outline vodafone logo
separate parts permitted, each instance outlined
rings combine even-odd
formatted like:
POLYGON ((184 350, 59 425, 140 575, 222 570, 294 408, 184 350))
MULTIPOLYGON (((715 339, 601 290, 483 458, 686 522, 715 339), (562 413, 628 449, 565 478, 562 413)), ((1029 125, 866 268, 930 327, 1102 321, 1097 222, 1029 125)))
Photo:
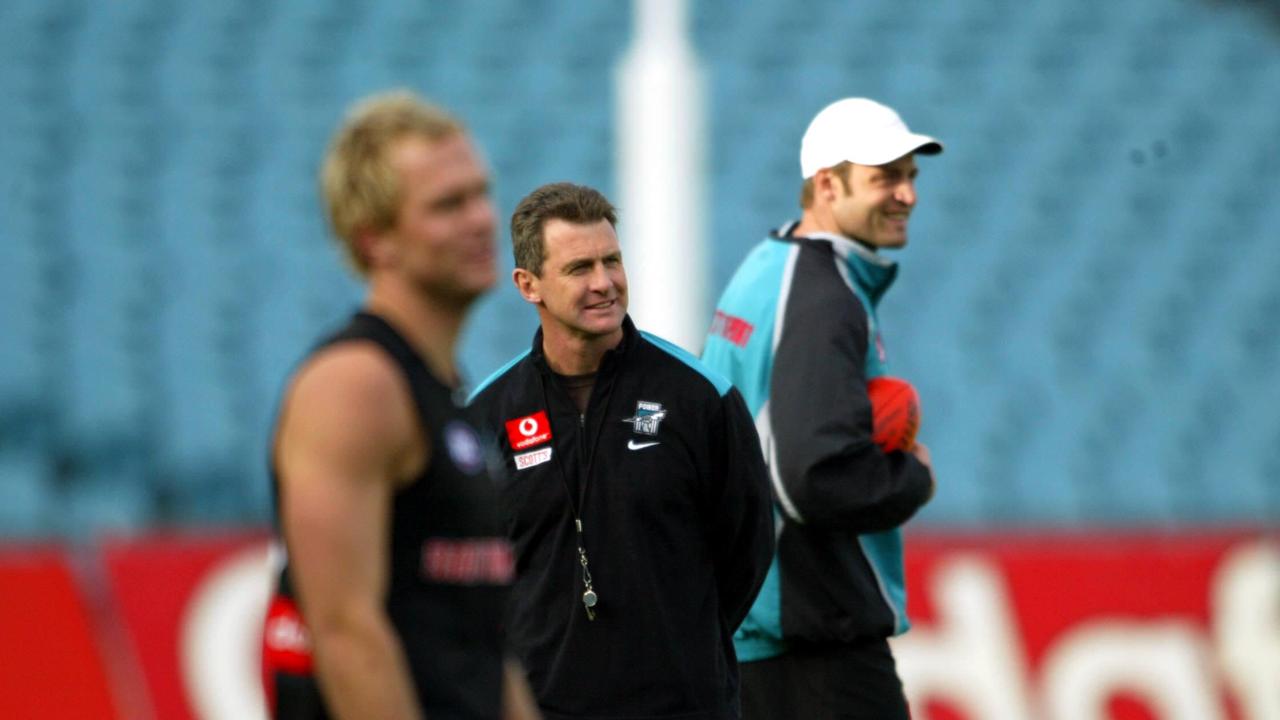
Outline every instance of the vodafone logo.
POLYGON ((523 450, 549 441, 552 436, 549 421, 544 410, 530 415, 505 421, 509 443, 513 450, 523 450))

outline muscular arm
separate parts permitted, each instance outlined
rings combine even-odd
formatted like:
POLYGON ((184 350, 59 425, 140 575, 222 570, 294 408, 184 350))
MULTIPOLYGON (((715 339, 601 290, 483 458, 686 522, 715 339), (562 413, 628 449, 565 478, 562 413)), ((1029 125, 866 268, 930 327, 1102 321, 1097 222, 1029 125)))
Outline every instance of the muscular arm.
POLYGON ((518 661, 508 658, 504 664, 504 673, 502 715, 502 720, 539 720, 541 716, 538 710, 536 702, 523 670, 518 661))
POLYGON ((342 344, 320 354, 300 372, 282 416, 277 452, 280 481, 281 522, 298 601, 312 636, 316 677, 329 709, 336 718, 399 718, 418 720, 422 717, 403 650, 385 611, 388 576, 390 506, 396 483, 407 463, 424 461, 423 448, 413 445, 417 425, 406 389, 388 359, 367 345, 342 344))

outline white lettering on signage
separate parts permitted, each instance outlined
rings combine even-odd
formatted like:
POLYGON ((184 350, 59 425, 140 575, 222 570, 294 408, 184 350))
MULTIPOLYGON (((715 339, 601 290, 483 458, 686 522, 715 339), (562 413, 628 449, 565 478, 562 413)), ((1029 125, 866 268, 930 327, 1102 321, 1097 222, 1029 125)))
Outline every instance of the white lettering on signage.
POLYGON ((905 635, 892 640, 900 674, 913 706, 922 707, 925 697, 946 698, 969 717, 990 720, 1025 720, 1032 717, 1025 678, 1026 664, 998 568, 978 556, 957 554, 940 565, 930 581, 938 619, 932 626, 917 625, 905 635))
POLYGON ((1055 720, 1104 719, 1109 717, 1107 705, 1109 699, 1121 691, 1136 696, 1161 720, 1223 720, 1223 709, 1215 697, 1210 682, 1213 678, 1211 650, 1206 638, 1191 622, 1177 620, 1128 622, 1107 620, 1080 624, 1051 646, 1041 673, 1046 717, 1055 720))
POLYGON ((1046 653, 1037 678, 1033 678, 1023 654, 1010 597, 997 565, 976 554, 955 554, 937 565, 929 581, 937 618, 929 626, 918 622, 909 633, 891 641, 909 701, 919 709, 929 700, 939 701, 969 717, 987 720, 1107 720, 1109 699, 1120 694, 1137 698, 1158 720, 1222 720, 1227 717, 1220 691, 1230 689, 1238 701, 1241 720, 1277 720, 1280 716, 1280 548, 1273 542, 1261 541, 1232 548, 1223 558, 1212 581, 1209 633, 1192 619, 1171 615, 1146 619, 1103 618, 1076 624, 1055 638, 1046 653))
POLYGON ((1280 718, 1280 547, 1259 542, 1242 548, 1227 555, 1216 574, 1210 596, 1213 609, 1212 628, 1218 654, 1228 685, 1235 691, 1244 717, 1259 720, 1280 718))
POLYGON ((193 594, 187 608, 181 630, 180 647, 184 679, 193 716, 202 720, 267 720, 265 700, 260 678, 262 629, 273 581, 280 562, 265 543, 229 557, 213 568, 193 594))

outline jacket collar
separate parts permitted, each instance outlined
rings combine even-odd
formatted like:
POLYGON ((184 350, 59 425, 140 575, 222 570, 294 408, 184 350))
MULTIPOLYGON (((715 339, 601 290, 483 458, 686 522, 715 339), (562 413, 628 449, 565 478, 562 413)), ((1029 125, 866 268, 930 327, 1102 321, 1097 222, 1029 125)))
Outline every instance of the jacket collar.
POLYGON ((853 239, 832 233, 819 232, 804 236, 797 236, 792 234, 799 222, 793 220, 770 234, 778 239, 797 241, 804 240, 828 243, 835 254, 841 259, 860 287, 866 291, 873 303, 877 303, 893 283, 898 271, 898 264, 870 247, 853 239))
MULTIPOLYGON (((606 351, 603 356, 597 372, 602 372, 608 369, 612 369, 640 341, 640 334, 628 313, 624 318, 622 323, 623 339, 617 346, 606 351)), ((543 348, 543 330, 539 326, 533 338, 530 356, 539 368, 546 372, 552 372, 546 360, 543 348)))

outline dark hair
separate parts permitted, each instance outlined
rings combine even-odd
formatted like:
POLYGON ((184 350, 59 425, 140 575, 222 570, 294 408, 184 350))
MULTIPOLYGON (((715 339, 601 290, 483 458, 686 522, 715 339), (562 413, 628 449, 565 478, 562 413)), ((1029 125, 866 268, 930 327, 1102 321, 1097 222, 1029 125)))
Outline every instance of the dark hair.
POLYGON ((592 224, 606 219, 616 229, 616 209, 602 193, 590 187, 564 182, 541 185, 520 200, 511 218, 511 230, 515 267, 527 270, 540 277, 545 256, 544 231, 545 223, 554 218, 577 224, 592 224))

